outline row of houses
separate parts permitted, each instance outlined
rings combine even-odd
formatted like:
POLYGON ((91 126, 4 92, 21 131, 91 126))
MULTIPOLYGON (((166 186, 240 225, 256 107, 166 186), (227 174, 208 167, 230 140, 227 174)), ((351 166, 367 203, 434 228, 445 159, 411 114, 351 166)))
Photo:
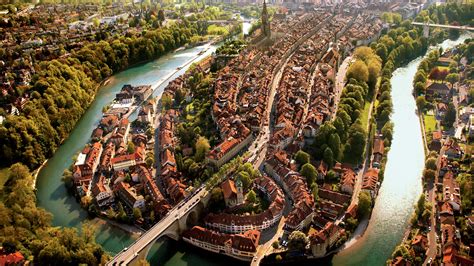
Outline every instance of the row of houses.
MULTIPOLYGON (((283 192, 273 180, 266 176, 262 176, 253 181, 255 188, 262 192, 270 203, 268 209, 260 213, 251 215, 237 215, 229 213, 212 213, 206 216, 204 220, 206 227, 226 233, 242 233, 249 230, 255 230, 262 231, 272 226, 278 222, 282 216, 285 203, 285 198, 283 192)), ((227 198, 225 188, 224 191, 224 197, 227 198)))

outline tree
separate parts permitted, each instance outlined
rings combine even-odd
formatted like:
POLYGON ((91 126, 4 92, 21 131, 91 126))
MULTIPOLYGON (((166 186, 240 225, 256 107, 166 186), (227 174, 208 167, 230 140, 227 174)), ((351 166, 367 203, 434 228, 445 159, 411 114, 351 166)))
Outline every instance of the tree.
POLYGON ((195 158, 196 162, 200 162, 203 161, 206 155, 209 151, 210 149, 210 145, 208 139, 202 136, 201 136, 197 139, 196 144, 196 151, 195 158))
POLYGON ((347 72, 347 79, 349 79, 353 78, 359 81, 367 82, 369 78, 369 71, 366 65, 363 61, 359 60, 356 60, 349 68, 347 72))
POLYGON ((140 209, 138 208, 133 208, 133 215, 135 220, 141 219, 142 218, 142 214, 140 209))
POLYGON ((331 149, 332 148, 327 147, 324 152, 323 159, 324 157, 324 160, 331 169, 334 164, 334 155, 331 149))
POLYGON ((425 208, 425 200, 426 202, 425 196, 423 193, 419 198, 417 202, 417 208, 418 212, 420 212, 424 210, 425 208))
POLYGON ((459 81, 459 74, 455 73, 451 73, 446 76, 446 80, 450 83, 451 83, 451 86, 455 85, 453 84, 459 81))
POLYGON ((437 159, 435 158, 428 158, 425 163, 425 167, 426 169, 430 169, 436 171, 437 169, 437 159))
POLYGON ((272 246, 274 249, 278 249, 279 247, 279 243, 276 239, 272 244, 272 246))
POLYGON ((362 218, 368 215, 370 212, 372 204, 372 200, 371 196, 368 192, 364 191, 359 194, 359 200, 357 208, 357 216, 360 218, 362 218))
POLYGON ((426 181, 427 180, 434 180, 434 179, 436 176, 436 172, 433 170, 429 169, 425 169, 423 173, 423 175, 426 181))
POLYGON ((303 165, 310 162, 310 155, 307 153, 301 150, 300 150, 295 154, 295 159, 296 161, 299 165, 303 165))
POLYGON ((303 232, 299 231, 293 231, 290 235, 288 239, 288 249, 291 251, 295 251, 304 252, 309 241, 307 237, 303 232))
POLYGON ((257 198, 256 193, 252 190, 251 190, 247 193, 246 198, 246 200, 251 203, 254 204, 257 202, 257 198))
POLYGON ((448 127, 452 127, 454 122, 455 122, 456 118, 456 110, 454 105, 451 101, 448 105, 448 109, 443 120, 443 124, 448 127))
POLYGON ((129 141, 127 144, 127 151, 129 154, 133 154, 135 151, 135 146, 133 142, 129 141))
POLYGON ((311 186, 315 181, 317 177, 317 171, 313 165, 309 163, 307 163, 303 165, 300 172, 302 176, 304 176, 306 179, 308 186, 311 187, 311 186))
POLYGON ((89 207, 92 202, 93 198, 90 196, 86 195, 82 197, 81 198, 81 206, 86 209, 89 207))
POLYGON ((418 96, 416 99, 416 103, 418 108, 420 112, 423 112, 425 108, 427 102, 426 101, 425 96, 418 96))
POLYGON ((164 109, 167 110, 171 108, 172 106, 173 101, 172 97, 168 94, 164 94, 161 99, 161 102, 164 109))

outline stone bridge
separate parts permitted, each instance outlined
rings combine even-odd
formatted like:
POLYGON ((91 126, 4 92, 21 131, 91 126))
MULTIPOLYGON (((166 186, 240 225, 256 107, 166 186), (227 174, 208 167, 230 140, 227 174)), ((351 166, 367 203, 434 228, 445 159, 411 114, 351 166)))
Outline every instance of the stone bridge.
POLYGON ((184 230, 188 229, 197 223, 200 215, 208 204, 210 199, 210 194, 205 186, 201 186, 190 196, 185 199, 179 204, 169 211, 167 215, 129 246, 114 256, 111 261, 108 262, 107 265, 133 265, 142 259, 146 259, 150 249, 157 240, 163 236, 167 236, 172 239, 179 240, 181 234, 184 230))

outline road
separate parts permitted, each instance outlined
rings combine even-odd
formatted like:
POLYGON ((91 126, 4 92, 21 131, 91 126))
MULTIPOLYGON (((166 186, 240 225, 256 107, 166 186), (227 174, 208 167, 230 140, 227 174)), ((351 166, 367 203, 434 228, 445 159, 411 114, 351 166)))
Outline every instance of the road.
POLYGON ((189 198, 184 200, 178 205, 169 211, 167 215, 128 247, 117 254, 115 256, 112 260, 107 263, 107 265, 129 265, 132 260, 144 249, 149 245, 156 241, 159 235, 166 231, 167 228, 172 225, 175 221, 179 219, 197 204, 202 198, 206 196, 208 192, 205 187, 206 186, 202 186, 195 191, 193 196, 189 198))
POLYGON ((423 265, 427 265, 428 260, 431 258, 435 258, 437 254, 437 245, 436 224, 436 195, 435 186, 433 180, 430 180, 427 185, 429 202, 431 202, 432 206, 432 213, 430 217, 430 223, 431 229, 428 234, 428 249, 426 253, 427 255, 426 259, 423 265))
POLYGON ((285 222, 285 218, 283 216, 278 224, 278 228, 274 236, 264 244, 263 245, 259 245, 256 253, 251 263, 252 266, 258 266, 263 258, 268 252, 269 250, 272 246, 273 242, 277 241, 280 236, 282 235, 285 222))

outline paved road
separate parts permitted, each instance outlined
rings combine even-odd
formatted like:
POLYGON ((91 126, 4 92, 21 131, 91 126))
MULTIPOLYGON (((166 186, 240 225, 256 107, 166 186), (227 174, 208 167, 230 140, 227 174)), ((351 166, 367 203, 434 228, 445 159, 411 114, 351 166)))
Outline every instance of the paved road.
POLYGON ((166 229, 170 226, 177 220, 181 218, 188 210, 193 208, 208 192, 205 187, 206 186, 202 186, 196 190, 194 195, 173 208, 160 222, 156 224, 133 243, 127 248, 123 250, 115 256, 112 260, 107 263, 107 265, 127 265, 144 249, 149 245, 155 241, 159 235, 166 231, 166 229))
POLYGON ((282 235, 285 222, 285 218, 283 216, 278 224, 278 228, 274 236, 264 244, 263 245, 259 245, 256 253, 251 263, 252 266, 258 266, 263 258, 268 252, 269 250, 272 246, 273 242, 277 241, 280 236, 282 235))
POLYGON ((436 210, 435 206, 436 202, 436 194, 434 182, 431 180, 428 184, 428 198, 432 205, 432 213, 430 217, 430 222, 431 230, 428 234, 428 245, 427 256, 425 261, 422 265, 427 265, 428 260, 431 258, 435 259, 437 252, 437 245, 436 224, 436 210))

